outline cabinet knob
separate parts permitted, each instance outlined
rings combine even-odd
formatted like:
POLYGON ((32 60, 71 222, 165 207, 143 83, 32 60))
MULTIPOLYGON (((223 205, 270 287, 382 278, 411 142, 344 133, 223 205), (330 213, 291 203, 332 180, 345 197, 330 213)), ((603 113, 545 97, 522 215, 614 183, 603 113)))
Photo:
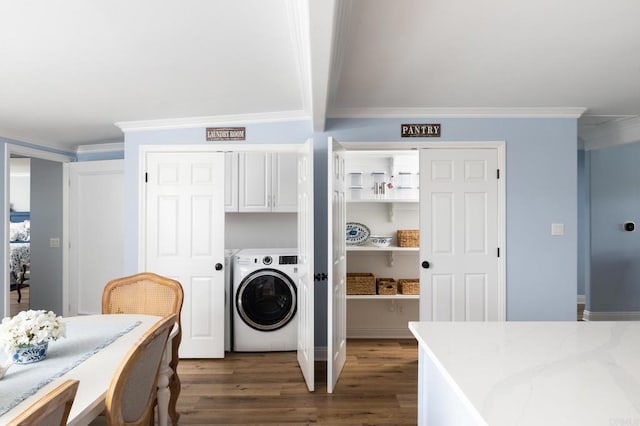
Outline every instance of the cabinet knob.
POLYGON ((215 270, 218 271, 222 270, 223 269, 223 265, 220 263, 216 263, 215 266, 215 270))
POLYGON ((430 263, 427 261, 423 261, 421 264, 422 268, 426 269, 430 268, 430 263))

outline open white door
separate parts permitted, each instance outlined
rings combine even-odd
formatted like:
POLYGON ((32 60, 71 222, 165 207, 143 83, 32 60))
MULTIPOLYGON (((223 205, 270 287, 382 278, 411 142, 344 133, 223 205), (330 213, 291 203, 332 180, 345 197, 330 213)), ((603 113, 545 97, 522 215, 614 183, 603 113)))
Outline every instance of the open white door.
POLYGON ((498 150, 493 148, 471 149, 421 149, 420 154, 420 262, 420 321, 479 321, 504 320, 504 294, 500 270, 501 264, 499 256, 500 228, 500 187, 498 179, 498 150))
POLYGON ((313 234, 314 230, 313 175, 313 141, 309 140, 302 147, 298 160, 298 259, 299 271, 298 278, 298 341, 297 358, 309 391, 315 391, 315 377, 314 373, 315 355, 314 312, 314 241, 313 234))
POLYGON ((340 144, 330 137, 328 141, 328 202, 327 223, 328 247, 327 260, 328 270, 327 297, 328 301, 327 312, 327 392, 332 394, 346 360, 346 240, 345 236, 346 224, 345 177, 345 167, 344 150, 340 144))
POLYGON ((144 236, 144 262, 141 266, 144 270, 173 278, 182 284, 185 296, 181 315, 183 332, 180 348, 180 358, 220 358, 224 357, 224 244, 224 193, 225 181, 224 176, 225 158, 222 152, 147 152, 144 157, 147 182, 144 187, 145 205, 143 210, 144 236))

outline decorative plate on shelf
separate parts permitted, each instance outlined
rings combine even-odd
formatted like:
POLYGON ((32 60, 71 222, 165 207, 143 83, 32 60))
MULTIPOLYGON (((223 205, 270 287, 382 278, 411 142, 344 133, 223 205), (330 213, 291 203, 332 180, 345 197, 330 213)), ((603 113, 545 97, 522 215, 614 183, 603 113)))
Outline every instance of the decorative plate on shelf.
POLYGON ((360 223, 354 222, 346 222, 346 243, 350 245, 357 245, 365 243, 371 233, 369 228, 365 225, 360 223))

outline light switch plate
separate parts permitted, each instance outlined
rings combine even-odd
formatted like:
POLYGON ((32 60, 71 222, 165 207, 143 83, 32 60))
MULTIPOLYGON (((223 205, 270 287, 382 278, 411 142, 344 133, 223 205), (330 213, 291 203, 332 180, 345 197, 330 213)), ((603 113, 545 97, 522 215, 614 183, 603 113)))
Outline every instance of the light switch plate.
POLYGON ((564 234, 564 224, 558 223, 553 223, 551 226, 551 235, 556 236, 563 236, 564 234))

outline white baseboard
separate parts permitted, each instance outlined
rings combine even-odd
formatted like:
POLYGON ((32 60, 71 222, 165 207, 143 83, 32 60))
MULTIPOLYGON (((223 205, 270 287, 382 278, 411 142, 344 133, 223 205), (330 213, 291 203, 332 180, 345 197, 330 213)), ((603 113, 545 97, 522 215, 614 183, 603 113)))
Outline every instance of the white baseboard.
POLYGON ((640 321, 640 311, 622 312, 594 312, 586 310, 584 312, 584 321, 640 321))
POLYGON ((413 336, 408 328, 391 328, 387 329, 373 328, 347 328, 347 338, 356 338, 354 339, 363 338, 381 338, 385 339, 402 338, 413 338, 413 336))
POLYGON ((583 294, 578 294, 577 297, 577 303, 580 304, 585 304, 585 295, 583 294))

